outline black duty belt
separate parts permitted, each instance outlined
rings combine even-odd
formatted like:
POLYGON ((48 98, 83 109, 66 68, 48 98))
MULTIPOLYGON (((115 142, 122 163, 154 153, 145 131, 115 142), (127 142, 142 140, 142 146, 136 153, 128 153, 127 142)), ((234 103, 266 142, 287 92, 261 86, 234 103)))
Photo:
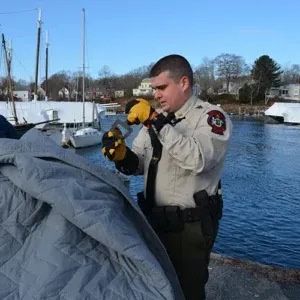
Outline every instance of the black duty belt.
POLYGON ((188 223, 201 222, 201 226, 202 230, 204 236, 212 236, 217 222, 221 219, 222 215, 223 203, 222 196, 218 194, 211 196, 207 196, 207 193, 201 191, 194 194, 195 199, 196 207, 192 208, 188 208, 182 209, 178 206, 156 206, 151 209, 149 216, 152 224, 155 224, 156 227, 161 230, 172 231, 179 231, 183 230, 184 223, 188 223))
POLYGON ((185 223, 189 223, 196 222, 201 220, 202 209, 200 207, 190 208, 181 209, 179 206, 157 206, 152 209, 152 214, 162 217, 169 221, 172 221, 172 219, 179 219, 183 222, 185 223))

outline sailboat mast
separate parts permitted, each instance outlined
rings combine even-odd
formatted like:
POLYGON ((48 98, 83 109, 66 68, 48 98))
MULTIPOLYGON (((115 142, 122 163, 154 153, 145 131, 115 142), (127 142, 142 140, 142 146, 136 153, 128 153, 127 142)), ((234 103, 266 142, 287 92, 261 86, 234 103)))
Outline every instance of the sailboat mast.
MULTIPOLYGON (((11 74, 12 57, 12 41, 13 40, 9 39, 8 44, 7 54, 8 60, 8 68, 11 74)), ((8 97, 8 101, 9 100, 10 94, 10 88, 8 85, 7 89, 8 89, 7 93, 8 97)))
POLYGON ((38 81, 38 77, 39 59, 40 44, 41 26, 42 23, 41 18, 41 10, 39 7, 38 29, 37 42, 36 59, 36 65, 35 76, 35 80, 34 97, 38 98, 37 97, 38 81))
POLYGON ((13 89, 11 77, 11 71, 8 56, 6 48, 5 39, 3 32, 2 34, 2 41, 3 47, 5 54, 6 63, 7 67, 8 79, 10 94, 13 107, 13 111, 15 123, 15 125, 17 125, 19 124, 18 121, 15 104, 14 100, 13 89))
POLYGON ((45 75, 45 95, 46 99, 45 99, 47 102, 48 98, 48 50, 49 46, 48 35, 48 31, 46 31, 46 58, 45 75))
POLYGON ((83 129, 85 126, 85 10, 84 8, 82 9, 83 13, 83 25, 82 48, 83 61, 82 82, 82 89, 83 107, 83 129))
POLYGON ((9 69, 11 72, 12 58, 12 41, 13 40, 9 39, 8 44, 8 57, 9 69))

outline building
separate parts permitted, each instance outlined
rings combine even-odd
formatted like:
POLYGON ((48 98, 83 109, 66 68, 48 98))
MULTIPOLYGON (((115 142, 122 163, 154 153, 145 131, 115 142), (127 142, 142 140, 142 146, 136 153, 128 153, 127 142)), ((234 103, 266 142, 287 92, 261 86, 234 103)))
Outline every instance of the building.
POLYGON ((299 101, 300 101, 300 84, 287 84, 289 85, 284 85, 277 88, 271 88, 267 95, 268 98, 279 98, 284 100, 299 101))
POLYGON ((300 101, 300 84, 287 84, 289 85, 281 86, 279 89, 279 97, 280 97, 286 100, 293 100, 300 101))
POLYGON ((218 90, 218 94, 230 94, 238 96, 239 92, 239 91, 243 86, 246 83, 251 83, 251 81, 246 77, 240 77, 242 78, 237 78, 234 82, 232 81, 229 82, 228 91, 227 93, 227 86, 226 82, 223 82, 223 84, 222 88, 218 90))
MULTIPOLYGON (((29 91, 13 91, 15 101, 29 101, 29 91)), ((11 95, 9 94, 8 96, 8 91, 7 89, 1 90, 0 88, 0 97, 1 95, 3 99, 11 99, 11 95)))
POLYGON ((119 98, 124 97, 124 90, 117 90, 113 93, 115 93, 115 98, 119 98))
POLYGON ((15 97, 19 100, 24 101, 28 101, 29 99, 29 91, 14 91, 14 97, 15 97))
POLYGON ((68 89, 64 87, 60 90, 59 90, 58 94, 60 98, 65 99, 69 99, 70 95, 70 93, 68 89))
POLYGON ((218 90, 218 94, 228 94, 226 93, 232 94, 236 94, 237 91, 239 86, 238 85, 237 83, 233 82, 229 82, 228 91, 227 93, 227 86, 226 82, 223 82, 223 84, 222 88, 218 90))
POLYGON ((146 79, 143 79, 140 85, 137 89, 133 89, 133 96, 152 96, 154 92, 153 88, 151 86, 150 79, 148 78, 144 78, 146 79))

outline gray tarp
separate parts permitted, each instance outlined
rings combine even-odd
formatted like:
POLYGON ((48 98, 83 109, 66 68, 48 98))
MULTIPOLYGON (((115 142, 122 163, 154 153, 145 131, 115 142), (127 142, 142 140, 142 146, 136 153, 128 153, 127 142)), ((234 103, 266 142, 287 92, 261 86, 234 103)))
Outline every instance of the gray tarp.
POLYGON ((36 129, 32 129, 19 140, 0 139, 0 295, 0 299, 21 299, 25 300, 40 299, 114 299, 183 299, 177 278, 164 249, 136 205, 122 181, 111 171, 99 165, 93 165, 84 158, 60 147, 36 129))

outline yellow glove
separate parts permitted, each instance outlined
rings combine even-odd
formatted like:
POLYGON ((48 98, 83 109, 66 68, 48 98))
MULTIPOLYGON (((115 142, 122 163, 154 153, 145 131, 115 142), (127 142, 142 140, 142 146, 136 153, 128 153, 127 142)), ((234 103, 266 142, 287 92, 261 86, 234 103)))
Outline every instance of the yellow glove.
POLYGON ((137 100, 133 100, 127 103, 125 110, 125 113, 128 114, 127 117, 127 123, 130 125, 135 124, 139 124, 141 123, 145 125, 148 125, 149 120, 151 120, 154 116, 158 115, 157 114, 154 109, 155 108, 152 108, 149 102, 144 99, 140 98, 135 99, 137 100))
POLYGON ((123 137, 122 133, 118 127, 115 127, 115 128, 105 133, 104 134, 102 140, 102 153, 104 154, 105 158, 109 160, 110 161, 114 161, 115 162, 123 160, 126 154, 126 144, 123 137))

